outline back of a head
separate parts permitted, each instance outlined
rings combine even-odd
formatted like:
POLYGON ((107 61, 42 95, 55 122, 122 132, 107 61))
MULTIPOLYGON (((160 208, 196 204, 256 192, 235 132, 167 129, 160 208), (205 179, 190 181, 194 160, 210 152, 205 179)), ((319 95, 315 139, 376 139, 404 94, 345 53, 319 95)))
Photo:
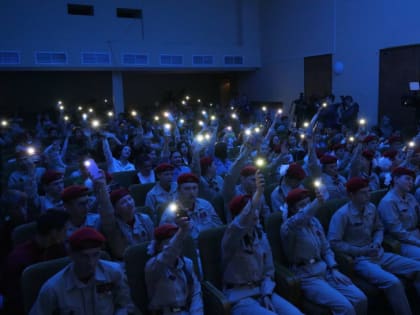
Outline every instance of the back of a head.
POLYGON ((226 159, 227 157, 227 143, 223 142, 219 142, 215 144, 215 149, 214 153, 216 157, 222 160, 226 159))

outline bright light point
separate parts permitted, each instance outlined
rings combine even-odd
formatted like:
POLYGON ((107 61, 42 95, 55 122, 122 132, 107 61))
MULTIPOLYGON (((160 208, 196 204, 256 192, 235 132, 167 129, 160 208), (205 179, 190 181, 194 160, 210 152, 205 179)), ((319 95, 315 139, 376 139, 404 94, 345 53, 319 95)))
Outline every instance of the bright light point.
POLYGON ((209 103, 209 106, 212 107, 213 105, 213 103, 209 103))
POLYGON ((178 208, 177 204, 175 203, 171 203, 168 205, 168 209, 172 212, 176 212, 178 208))
POLYGON ((354 140, 355 140, 353 136, 350 136, 349 139, 350 142, 354 142, 354 140))
POLYGON ((319 180, 314 180, 313 185, 315 186, 313 187, 319 188, 321 185, 321 181, 319 180))
POLYGON ((83 110, 83 108, 84 107, 80 106, 78 108, 79 111, 83 110))
POLYGON ((131 110, 131 114, 133 117, 137 116, 137 113, 134 109, 132 112, 131 110))
POLYGON ((245 132, 246 135, 251 135, 251 133, 252 133, 250 129, 246 129, 245 132))
POLYGON ((2 120, 1 123, 2 126, 4 127, 8 126, 8 122, 6 120, 2 120))
POLYGON ((97 119, 93 120, 92 121, 92 127, 95 128, 99 127, 100 125, 100 124, 99 120, 95 120, 97 119))
POLYGON ((234 113, 232 113, 231 116, 232 119, 237 119, 237 115, 234 113))
POLYGON ((359 120, 359 124, 361 125, 365 125, 366 124, 366 120, 362 118, 362 119, 359 120))
POLYGON ((323 108, 327 107, 328 104, 325 102, 323 102, 322 105, 322 107, 325 107, 323 108))
POLYGON ((64 106, 60 105, 62 106, 59 106, 59 108, 61 111, 64 110, 64 106))
POLYGON ((216 116, 213 115, 209 118, 213 121, 216 120, 216 116))
POLYGON ((86 120, 88 117, 89 116, 85 113, 83 113, 82 116, 83 120, 86 120))
POLYGON ((304 122, 303 125, 306 129, 309 125, 309 123, 308 122, 304 122))
POLYGON ((62 101, 58 101, 58 105, 62 105, 62 101))
POLYGON ((228 126, 227 129, 228 131, 232 131, 232 127, 230 126, 228 126))
POLYGON ((85 162, 84 160, 84 165, 85 167, 89 167, 91 164, 92 163, 88 160, 86 160, 85 162))
POLYGON ((206 115, 207 114, 205 110, 203 110, 202 113, 202 115, 206 115))
POLYGON ((183 124, 184 124, 185 120, 184 119, 180 119, 180 123, 183 124))
POLYGON ((278 109, 277 113, 278 112, 280 114, 282 114, 282 109, 278 109))
POLYGON ((263 167, 265 164, 265 160, 262 158, 257 158, 255 162, 255 165, 258 167, 263 167))
POLYGON ((88 109, 89 113, 92 113, 94 111, 92 110, 94 109, 90 108, 88 109))
POLYGON ((204 137, 206 140, 210 140, 211 136, 210 134, 206 133, 204 136, 204 137))
POLYGON ((199 122, 198 120, 198 124, 201 126, 205 125, 204 124, 204 122, 200 120, 199 122))
POLYGON ((168 118, 169 117, 169 113, 168 112, 164 112, 163 115, 164 117, 168 118))
POLYGON ((27 150, 27 154, 30 155, 34 155, 35 153, 36 152, 34 147, 28 147, 27 150))
POLYGON ((259 127, 257 127, 254 129, 255 133, 259 133, 261 131, 259 127))
POLYGON ((415 142, 414 141, 410 141, 408 144, 409 148, 410 146, 411 148, 415 146, 415 142))
POLYGON ((234 110, 234 107, 232 106, 229 108, 232 110, 234 110))
POLYGON ((154 119, 155 121, 159 121, 159 116, 155 116, 154 119))
POLYGON ((191 99, 189 98, 191 97, 187 95, 185 98, 187 100, 191 99))
POLYGON ((300 138, 303 139, 305 138, 305 134, 300 134, 300 138))
POLYGON ((104 103, 108 103, 108 100, 106 99, 104 99, 104 103))
POLYGON ((67 121, 69 120, 69 116, 64 116, 64 120, 67 121))
POLYGON ((186 104, 186 101, 182 100, 184 101, 180 102, 184 105, 186 104))
POLYGON ((262 106, 262 111, 266 112, 267 111, 267 107, 266 106, 262 106))
POLYGON ((113 113, 114 112, 110 111, 106 114, 110 117, 113 117, 113 113))
POLYGON ((171 128, 171 124, 167 123, 166 124, 165 122, 164 127, 166 130, 170 130, 171 128))
POLYGON ((200 103, 201 103, 201 99, 197 99, 197 102, 200 103))
POLYGON ((204 141, 204 136, 202 134, 198 134, 200 135, 197 135, 196 139, 199 143, 200 142, 204 141))

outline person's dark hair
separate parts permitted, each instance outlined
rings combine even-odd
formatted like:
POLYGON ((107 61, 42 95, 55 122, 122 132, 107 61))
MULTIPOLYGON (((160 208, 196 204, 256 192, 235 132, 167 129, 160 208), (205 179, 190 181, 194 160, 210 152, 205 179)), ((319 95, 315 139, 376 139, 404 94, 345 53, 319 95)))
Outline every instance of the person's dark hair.
POLYGON ((40 216, 36 221, 37 234, 45 236, 49 234, 53 230, 60 230, 64 228, 66 224, 69 219, 69 214, 65 211, 53 209, 50 209, 40 216))

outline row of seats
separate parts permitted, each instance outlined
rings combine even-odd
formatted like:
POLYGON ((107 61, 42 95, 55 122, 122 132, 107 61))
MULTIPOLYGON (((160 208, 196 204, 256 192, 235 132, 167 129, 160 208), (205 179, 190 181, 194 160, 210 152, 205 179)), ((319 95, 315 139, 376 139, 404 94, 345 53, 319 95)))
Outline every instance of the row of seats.
MULTIPOLYGON (((203 274, 202 288, 206 314, 230 314, 230 305, 222 293, 221 243, 226 226, 208 230, 201 233, 198 240, 198 244, 203 274)), ((325 315, 330 314, 329 310, 323 306, 314 304, 303 297, 300 288, 299 281, 287 267, 287 261, 282 251, 280 236, 280 227, 282 223, 282 214, 277 212, 272 214, 266 219, 265 228, 272 248, 273 256, 276 266, 276 272, 277 292, 309 314, 318 315, 325 315)), ((144 314, 148 314, 147 305, 147 296, 145 284, 144 267, 150 257, 147 253, 147 242, 127 248, 124 257, 128 281, 131 290, 133 301, 144 314)), ((70 261, 66 257, 58 260, 36 264, 25 269, 22 278, 22 284, 24 300, 26 311, 30 308, 36 297, 37 293, 43 282, 63 267, 70 261)), ((355 283, 368 295, 371 307, 383 306, 380 314, 386 314, 383 294, 377 289, 358 278, 351 272, 351 259, 337 257, 343 272, 350 276, 355 283)), ((347 202, 347 199, 328 200, 316 215, 326 230, 327 230, 329 221, 334 212, 347 202)), ((184 244, 184 255, 192 259, 197 267, 197 260, 195 246, 193 241, 190 237, 184 244)), ((382 190, 371 193, 371 201, 377 205, 386 192, 382 190)), ((398 247, 390 246, 391 250, 398 251, 398 247)))

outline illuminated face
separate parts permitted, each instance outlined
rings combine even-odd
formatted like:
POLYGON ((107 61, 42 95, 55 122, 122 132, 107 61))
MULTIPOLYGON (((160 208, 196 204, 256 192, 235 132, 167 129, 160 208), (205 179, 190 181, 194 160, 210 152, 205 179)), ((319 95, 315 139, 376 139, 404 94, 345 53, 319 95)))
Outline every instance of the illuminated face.
POLYGON ((184 183, 178 186, 178 193, 181 200, 184 200, 189 202, 193 202, 198 196, 198 184, 196 183, 184 183))
POLYGON ((88 196, 83 196, 68 202, 70 203, 66 204, 66 209, 74 220, 75 221, 81 222, 85 222, 88 210, 88 205, 89 203, 88 196))
POLYGON ((159 181, 162 186, 166 186, 170 184, 173 180, 173 171, 171 170, 167 170, 169 171, 164 171, 159 174, 159 181))
POLYGON ((171 163, 176 166, 182 166, 183 162, 182 157, 180 153, 181 152, 174 152, 171 157, 171 163))
POLYGON ((135 206, 135 202, 131 195, 126 195, 116 202, 115 207, 116 214, 120 217, 124 219, 130 219, 134 216, 135 206))
POLYGON ((128 146, 124 146, 121 152, 121 157, 127 159, 130 157, 131 153, 131 148, 128 146))
POLYGON ((356 192, 352 193, 349 194, 350 198, 355 205, 363 207, 364 206, 370 202, 370 191, 369 187, 365 187, 356 192))
POLYGON ((73 251, 70 255, 74 265, 73 264, 74 271, 79 279, 88 279, 93 276, 94 276, 96 267, 100 257, 100 247, 96 248, 92 248, 79 251, 73 251))
POLYGON ((409 192, 413 189, 414 181, 413 177, 409 175, 402 175, 400 176, 395 176, 393 179, 394 183, 394 187, 404 192, 409 192))

